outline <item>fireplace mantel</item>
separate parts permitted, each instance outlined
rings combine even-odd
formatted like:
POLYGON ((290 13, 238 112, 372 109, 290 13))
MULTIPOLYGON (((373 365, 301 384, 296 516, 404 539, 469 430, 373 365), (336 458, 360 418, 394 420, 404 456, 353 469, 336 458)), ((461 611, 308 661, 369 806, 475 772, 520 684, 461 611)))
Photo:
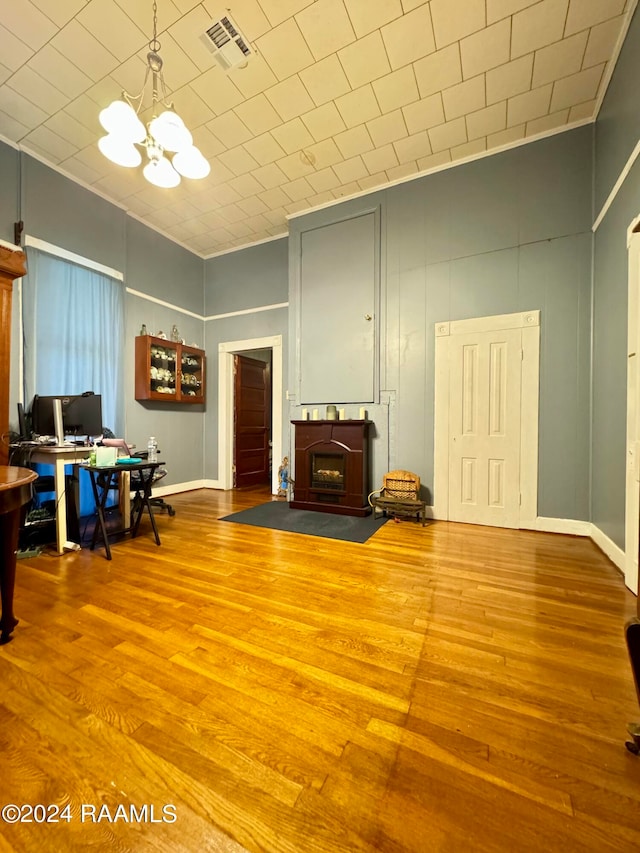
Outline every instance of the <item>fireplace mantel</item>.
POLYGON ((289 503, 292 509, 304 509, 355 516, 365 516, 372 512, 367 500, 370 489, 369 476, 369 432, 373 422, 366 420, 294 420, 295 434, 295 474, 294 499, 289 503))

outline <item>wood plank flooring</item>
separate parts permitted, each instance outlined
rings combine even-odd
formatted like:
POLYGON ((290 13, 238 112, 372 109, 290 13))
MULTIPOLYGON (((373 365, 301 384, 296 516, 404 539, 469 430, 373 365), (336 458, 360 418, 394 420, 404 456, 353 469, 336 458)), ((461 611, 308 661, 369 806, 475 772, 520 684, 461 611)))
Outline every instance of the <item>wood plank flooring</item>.
POLYGON ((233 492, 199 491, 171 497, 177 516, 158 515, 162 547, 156 547, 146 519, 138 539, 115 544, 111 563, 100 550, 20 560, 14 609, 20 621, 11 643, 0 648, 0 804, 53 804, 48 813, 33 809, 30 822, 0 822, 0 852, 148 851, 306 853, 386 853, 636 851, 640 849, 640 760, 624 749, 626 723, 640 718, 622 627, 637 608, 618 571, 588 539, 442 523, 387 522, 364 546, 223 522, 221 516, 270 499, 264 488, 233 492))

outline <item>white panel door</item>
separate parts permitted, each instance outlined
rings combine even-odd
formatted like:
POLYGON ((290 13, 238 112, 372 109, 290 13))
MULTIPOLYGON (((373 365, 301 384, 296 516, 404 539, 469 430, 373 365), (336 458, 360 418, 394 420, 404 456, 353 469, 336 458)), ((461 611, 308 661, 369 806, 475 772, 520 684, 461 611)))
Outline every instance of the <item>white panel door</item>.
POLYGON ((455 335, 450 338, 449 457, 449 520, 518 529, 520 506, 520 469, 522 334, 520 328, 455 335))

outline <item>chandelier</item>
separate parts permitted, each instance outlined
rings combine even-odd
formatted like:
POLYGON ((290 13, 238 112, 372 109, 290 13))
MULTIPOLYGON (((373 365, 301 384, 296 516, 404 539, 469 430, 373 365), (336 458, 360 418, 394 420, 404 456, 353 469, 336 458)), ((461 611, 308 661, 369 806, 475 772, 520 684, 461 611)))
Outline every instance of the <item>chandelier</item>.
POLYGON ((157 38, 157 2, 153 2, 153 38, 148 44, 147 65, 143 85, 138 95, 132 95, 123 90, 121 99, 115 100, 99 113, 99 121, 108 134, 98 141, 99 150, 111 161, 121 166, 136 167, 142 163, 141 147, 145 152, 148 160, 142 172, 148 181, 158 187, 171 188, 179 184, 182 176, 193 179, 205 178, 209 173, 211 167, 198 148, 194 146, 191 134, 168 100, 162 69, 163 62, 159 54, 161 45, 157 38), (139 117, 147 84, 150 74, 152 82, 152 117, 146 128, 139 117), (167 153, 174 155, 169 160, 167 153))

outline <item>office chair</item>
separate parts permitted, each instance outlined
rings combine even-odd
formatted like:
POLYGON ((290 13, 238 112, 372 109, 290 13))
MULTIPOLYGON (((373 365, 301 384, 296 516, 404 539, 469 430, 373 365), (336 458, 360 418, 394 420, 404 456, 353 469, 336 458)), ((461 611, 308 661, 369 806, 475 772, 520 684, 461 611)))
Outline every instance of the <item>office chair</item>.
MULTIPOLYGON (((153 508, 162 511, 166 510, 169 516, 175 516, 175 509, 169 504, 165 502, 163 498, 152 496, 149 501, 153 508)), ((152 485, 155 486, 155 484, 166 476, 168 472, 163 464, 155 470, 153 477, 152 485)), ((145 450, 140 452, 136 451, 136 456, 143 459, 148 459, 148 451, 145 450)), ((136 488, 136 472, 131 472, 131 482, 132 490, 136 488)), ((134 499, 134 505, 136 499, 139 499, 139 494, 137 493, 134 499)))

